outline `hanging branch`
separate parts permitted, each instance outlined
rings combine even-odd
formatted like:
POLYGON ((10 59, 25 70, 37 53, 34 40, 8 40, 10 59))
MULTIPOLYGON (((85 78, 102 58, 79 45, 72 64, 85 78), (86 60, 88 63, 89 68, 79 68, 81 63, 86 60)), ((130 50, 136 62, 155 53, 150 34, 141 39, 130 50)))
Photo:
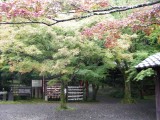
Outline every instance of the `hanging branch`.
POLYGON ((157 4, 159 4, 160 2, 160 0, 157 1, 148 3, 138 4, 140 5, 128 6, 121 6, 117 7, 119 6, 115 7, 112 7, 108 9, 97 10, 93 10, 93 12, 104 12, 111 11, 111 13, 114 12, 118 12, 125 11, 132 9, 141 8, 142 7, 151 6, 157 4), (113 11, 112 12, 112 10, 113 10, 113 11), (118 10, 119 11, 117 11, 117 10, 118 10))
MULTIPOLYGON (((43 24, 49 26, 50 26, 54 25, 58 23, 70 21, 75 20, 87 18, 95 15, 102 15, 114 13, 119 12, 121 12, 133 9, 140 8, 148 6, 156 5, 157 3, 159 6, 160 0, 157 1, 149 3, 147 3, 131 6, 127 6, 117 7, 113 7, 108 9, 98 10, 89 11, 89 12, 87 11, 88 14, 83 16, 74 17, 66 19, 52 19, 53 23, 50 23, 38 21, 34 21, 20 22, 0 22, 0 26, 2 24, 43 24)), ((74 13, 76 12, 71 12, 74 13)))

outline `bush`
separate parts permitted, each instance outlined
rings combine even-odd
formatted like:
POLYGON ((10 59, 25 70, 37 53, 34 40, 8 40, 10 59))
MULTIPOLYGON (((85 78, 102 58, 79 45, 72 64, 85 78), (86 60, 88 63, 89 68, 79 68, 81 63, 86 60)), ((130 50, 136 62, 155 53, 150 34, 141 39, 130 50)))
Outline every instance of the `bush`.
POLYGON ((121 90, 117 90, 115 91, 110 93, 110 96, 116 98, 123 98, 124 96, 124 92, 121 90))

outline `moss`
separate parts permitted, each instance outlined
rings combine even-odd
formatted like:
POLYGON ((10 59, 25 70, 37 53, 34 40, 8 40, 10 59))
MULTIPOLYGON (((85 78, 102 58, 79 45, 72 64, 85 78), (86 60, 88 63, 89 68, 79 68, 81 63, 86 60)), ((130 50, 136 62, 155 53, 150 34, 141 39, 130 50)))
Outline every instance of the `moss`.
POLYGON ((137 103, 136 102, 136 100, 134 99, 122 99, 122 101, 121 102, 125 104, 137 103))
POLYGON ((67 107, 63 108, 59 107, 55 109, 58 111, 59 111, 70 110, 68 111, 76 110, 76 109, 71 107, 67 107))

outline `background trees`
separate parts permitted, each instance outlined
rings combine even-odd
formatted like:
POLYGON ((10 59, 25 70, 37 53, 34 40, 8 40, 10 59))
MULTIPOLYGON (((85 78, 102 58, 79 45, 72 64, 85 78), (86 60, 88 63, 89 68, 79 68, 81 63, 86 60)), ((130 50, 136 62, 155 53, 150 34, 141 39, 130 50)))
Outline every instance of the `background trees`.
MULTIPOLYGON (((78 36, 77 39, 71 36, 63 36, 61 35, 57 36, 53 29, 39 26, 19 26, 21 27, 15 26, 11 26, 13 27, 8 27, 8 28, 2 36, 1 34, 1 38, 0 42, 4 44, 0 44, 1 54, 1 62, 2 64, 7 63, 8 67, 11 72, 18 72, 22 74, 36 72, 41 76, 49 76, 54 78, 53 76, 59 76, 55 78, 60 80, 64 86, 69 79, 69 75, 71 75, 74 71, 75 66, 72 66, 72 61, 74 61, 79 53, 78 42, 78 36), (5 36, 8 32, 13 35, 9 36, 9 35, 5 36)), ((64 89, 62 89, 62 92, 64 92, 64 89)))
POLYGON ((61 81, 62 85, 61 97, 62 102, 61 107, 66 108, 64 97, 64 87, 69 80, 72 80, 75 75, 84 81, 88 81, 92 84, 94 93, 92 98, 96 100, 96 95, 99 85, 103 79, 104 80, 107 75, 109 70, 116 66, 122 76, 123 76, 125 88, 125 93, 126 99, 131 99, 130 82, 127 80, 138 79, 136 71, 135 73, 134 65, 146 56, 159 50, 159 1, 157 1, 146 3, 142 0, 135 4, 135 1, 128 2, 124 0, 120 2, 116 1, 103 0, 93 1, 94 0, 84 1, 77 1, 67 0, 63 1, 37 0, 27 0, 23 1, 19 0, 13 1, 8 0, 4 2, 0 2, 0 24, 15 24, 12 26, 7 26, 7 30, 3 31, 5 28, 1 26, 1 30, 0 43, 1 56, 0 61, 3 74, 5 67, 12 72, 18 72, 22 74, 35 72, 41 76, 51 76, 61 81), (96 21, 84 28, 82 27, 79 33, 71 31, 65 31, 59 28, 45 27, 40 24, 43 24, 49 26, 68 21, 83 19, 89 17, 96 15, 103 15, 110 14, 115 13, 105 19, 96 21), (117 12, 121 12, 126 10, 125 14, 117 14, 117 12), (35 24, 33 25, 24 25, 20 26, 16 24, 35 24))

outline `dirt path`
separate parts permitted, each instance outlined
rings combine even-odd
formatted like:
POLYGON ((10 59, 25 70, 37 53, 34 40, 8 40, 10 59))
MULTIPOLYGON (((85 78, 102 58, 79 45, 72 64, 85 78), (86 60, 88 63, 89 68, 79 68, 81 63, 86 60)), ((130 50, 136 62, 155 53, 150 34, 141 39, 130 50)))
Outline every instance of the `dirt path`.
POLYGON ((101 95, 100 92, 98 98, 99 102, 75 103, 68 103, 68 107, 69 106, 75 110, 60 111, 56 110, 59 105, 58 103, 48 103, 28 104, 0 104, 0 120, 156 120, 155 115, 155 104, 154 100, 148 100, 138 101, 137 103, 133 104, 122 104, 120 99, 116 99, 109 97, 106 91, 101 91, 101 95))
POLYGON ((73 108, 74 108, 74 110, 62 111, 57 111, 56 108, 58 107, 58 103, 28 104, 0 104, 0 120, 155 120, 155 104, 153 100, 146 100, 142 102, 142 101, 135 104, 124 104, 120 103, 118 99, 108 98, 101 98, 101 102, 91 103, 69 103, 68 105, 73 108))

